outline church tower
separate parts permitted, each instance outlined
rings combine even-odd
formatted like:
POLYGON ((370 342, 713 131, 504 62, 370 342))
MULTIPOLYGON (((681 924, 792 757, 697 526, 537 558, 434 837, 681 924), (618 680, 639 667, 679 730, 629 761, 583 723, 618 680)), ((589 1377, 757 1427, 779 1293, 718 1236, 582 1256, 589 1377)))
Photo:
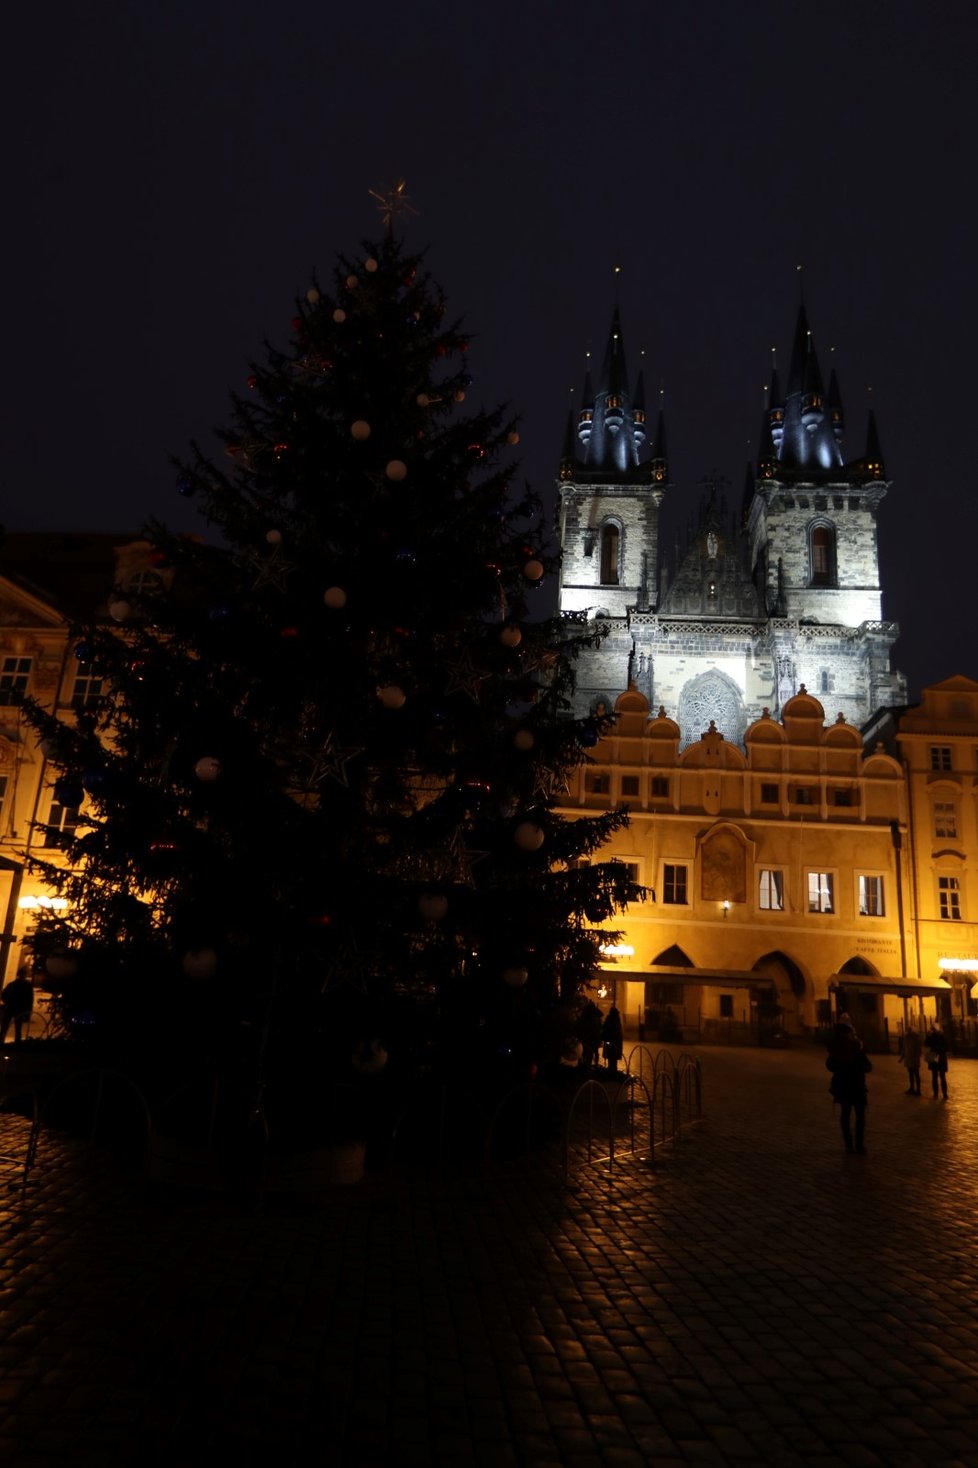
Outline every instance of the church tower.
POLYGON ((776 717, 803 683, 835 715, 860 728, 880 708, 906 702, 905 679, 890 666, 898 627, 883 620, 875 517, 888 487, 872 414, 863 456, 847 462, 843 452, 844 414, 834 371, 825 389, 804 307, 800 308, 785 391, 773 374, 756 466, 750 467, 739 514, 728 513, 721 480, 712 475, 695 525, 667 568, 660 547, 660 512, 669 478, 661 413, 651 451, 645 448, 645 418, 641 381, 630 395, 618 311, 614 316, 597 393, 587 378, 578 421, 569 420, 559 476, 562 565, 558 608, 592 617, 605 625, 606 637, 577 664, 577 712, 613 706, 621 693, 632 687, 679 722, 683 744, 696 741, 712 720, 729 741, 741 742, 748 727, 767 712, 776 717))
POLYGON ((891 651, 899 629, 883 619, 876 516, 888 488, 874 417, 869 413, 865 453, 847 463, 843 455, 844 413, 834 370, 826 392, 804 304, 799 309, 788 376, 783 395, 776 373, 772 381, 753 494, 746 512, 753 577, 769 619, 770 640, 778 671, 776 708, 802 684, 832 708, 838 707, 851 722, 864 723, 876 709, 905 701, 905 680, 891 670, 891 651))
POLYGON ((640 373, 634 394, 630 393, 619 311, 615 310, 596 392, 589 373, 585 377, 582 405, 576 420, 569 418, 559 474, 559 515, 562 552, 559 604, 564 611, 596 611, 613 618, 625 618, 629 607, 647 607, 654 596, 658 568, 659 512, 667 484, 664 426, 660 410, 652 452, 647 449, 643 378, 640 373))

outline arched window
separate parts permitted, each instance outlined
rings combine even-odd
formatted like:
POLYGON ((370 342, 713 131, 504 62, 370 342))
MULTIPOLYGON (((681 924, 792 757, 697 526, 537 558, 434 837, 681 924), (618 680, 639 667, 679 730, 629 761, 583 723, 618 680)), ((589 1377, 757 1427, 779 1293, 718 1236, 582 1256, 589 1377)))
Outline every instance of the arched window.
POLYGON ((616 524, 608 523, 603 527, 601 534, 600 580, 602 585, 619 585, 619 564, 620 530, 616 524))
POLYGON ((811 575, 810 582, 811 586, 834 586, 836 582, 836 546, 834 529, 828 525, 820 524, 812 528, 810 534, 811 575))

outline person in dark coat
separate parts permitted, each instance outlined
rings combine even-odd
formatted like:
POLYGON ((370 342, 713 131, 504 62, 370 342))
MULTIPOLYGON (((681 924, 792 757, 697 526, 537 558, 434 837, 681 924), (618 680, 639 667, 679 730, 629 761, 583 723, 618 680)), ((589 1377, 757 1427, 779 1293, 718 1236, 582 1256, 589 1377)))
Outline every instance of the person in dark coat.
POLYGON ((619 1062, 623 1055, 623 1029, 620 1012, 613 1003, 604 1021, 602 1029, 602 1051, 609 1068, 613 1073, 617 1071, 619 1062))
POLYGON ((841 1019, 833 1028, 830 1038, 826 1067, 833 1074, 829 1088, 834 1100, 841 1106, 841 1128, 846 1151, 864 1154, 865 1113, 868 1102, 866 1076, 872 1069, 872 1065, 851 1025, 841 1019), (852 1134, 851 1120, 855 1116, 855 1139, 852 1134))
POLYGON ((937 1099, 939 1085, 944 1101, 948 1099, 947 1075, 949 1047, 947 1038, 940 1024, 935 1021, 924 1038, 924 1054, 931 1077, 933 1098, 937 1099))
POLYGON ((33 1011, 34 989, 28 971, 24 967, 17 972, 16 977, 4 987, 0 996, 0 1044, 4 1043, 10 1023, 13 1022, 15 1031, 15 1043, 20 1043, 24 1024, 29 1022, 33 1011))

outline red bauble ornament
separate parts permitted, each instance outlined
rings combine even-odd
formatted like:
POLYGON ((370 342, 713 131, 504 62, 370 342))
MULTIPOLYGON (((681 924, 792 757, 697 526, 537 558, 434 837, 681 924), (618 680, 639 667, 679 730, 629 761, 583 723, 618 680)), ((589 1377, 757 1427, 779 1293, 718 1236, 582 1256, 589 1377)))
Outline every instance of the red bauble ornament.
POLYGON ((157 568, 165 565, 167 561, 167 553, 158 547, 150 552, 149 557, 150 564, 157 568))
POLYGON ((297 331, 303 330, 304 322, 302 316, 297 316, 292 319, 292 328, 297 331))
POLYGON ((250 375, 247 380, 247 385, 249 389, 255 389, 258 384, 258 379, 256 375, 250 375))
POLYGON ((279 636, 283 639, 293 639, 300 636, 300 631, 298 627, 290 625, 281 628, 279 636))

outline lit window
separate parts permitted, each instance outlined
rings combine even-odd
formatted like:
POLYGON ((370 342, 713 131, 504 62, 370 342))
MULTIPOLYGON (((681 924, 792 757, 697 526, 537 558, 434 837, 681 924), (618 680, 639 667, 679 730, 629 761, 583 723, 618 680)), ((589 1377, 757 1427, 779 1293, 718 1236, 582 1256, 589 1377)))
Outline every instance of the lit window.
POLYGON ((663 870, 663 901, 668 904, 679 905, 686 905, 688 900, 687 893, 687 869, 685 865, 665 863, 663 870))
POLYGON ((5 657, 0 668, 0 705, 16 705, 22 703, 27 690, 31 670, 32 660, 27 657, 5 657))
POLYGON ((938 876, 938 889, 940 909, 940 915, 943 920, 960 920, 961 916, 960 903, 960 891, 958 878, 953 876, 938 876))
POLYGON ((834 912, 833 879, 832 874, 824 872, 808 872, 808 911, 813 912, 830 913, 834 912))
POLYGON ((930 746, 930 769, 948 771, 952 769, 951 750, 950 746, 930 746))
POLYGON ((940 801, 934 801, 934 837, 956 838, 957 834, 956 823, 956 808, 954 802, 940 801))
POLYGON ((883 876, 864 875, 859 875, 859 915, 879 917, 884 916, 883 876))
POLYGON ((762 869, 759 873, 758 906, 763 910, 770 910, 783 911, 784 905, 783 897, 784 879, 782 870, 762 869))

